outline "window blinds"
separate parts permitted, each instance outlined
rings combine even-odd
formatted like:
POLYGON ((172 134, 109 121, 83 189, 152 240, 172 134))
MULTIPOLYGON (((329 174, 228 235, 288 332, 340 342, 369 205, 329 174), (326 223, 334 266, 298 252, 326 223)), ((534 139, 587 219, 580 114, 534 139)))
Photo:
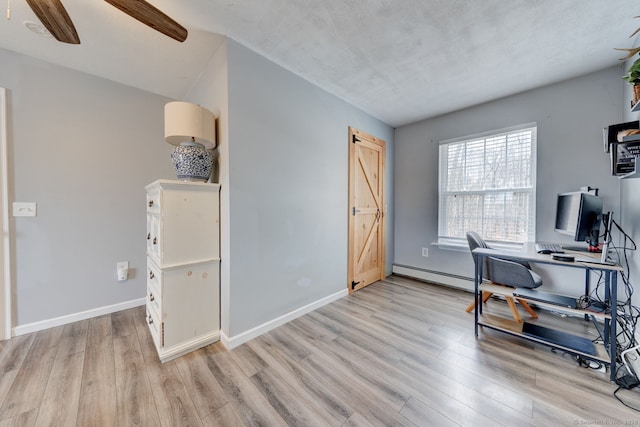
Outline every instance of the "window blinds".
POLYGON ((439 243, 462 243, 466 245, 466 231, 477 231, 488 241, 511 243, 521 243, 535 240, 536 128, 534 123, 483 135, 454 140, 443 141, 440 146, 439 161, 439 243))

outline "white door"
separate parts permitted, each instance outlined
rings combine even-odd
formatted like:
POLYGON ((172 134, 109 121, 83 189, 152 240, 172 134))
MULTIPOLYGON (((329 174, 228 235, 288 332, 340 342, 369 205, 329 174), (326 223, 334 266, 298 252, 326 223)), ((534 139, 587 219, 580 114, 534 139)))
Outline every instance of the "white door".
POLYGON ((11 295, 10 291, 11 287, 11 282, 9 250, 10 246, 8 202, 8 185, 7 181, 8 175, 7 168, 7 117, 6 90, 0 87, 0 340, 11 338, 11 295))

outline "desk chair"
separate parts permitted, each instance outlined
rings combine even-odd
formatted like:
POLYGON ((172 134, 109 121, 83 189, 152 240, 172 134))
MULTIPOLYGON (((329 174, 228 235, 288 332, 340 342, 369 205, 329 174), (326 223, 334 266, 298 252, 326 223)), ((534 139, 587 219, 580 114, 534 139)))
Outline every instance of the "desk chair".
MULTIPOLYGON (((526 262, 518 262, 492 257, 484 257, 483 274, 483 278, 490 280, 495 284, 509 287, 532 288, 536 288, 542 285, 542 278, 530 269, 530 265, 526 262)), ((490 248, 478 233, 471 231, 466 234, 470 250, 472 251, 477 248, 490 248)), ((515 304, 514 297, 510 296, 505 296, 510 309, 515 321, 521 323, 522 321, 515 304)), ((534 318, 538 318, 537 315, 524 299, 516 298, 522 307, 534 318)), ((491 296, 492 292, 482 292, 482 302, 485 303, 491 296)), ((475 300, 464 310, 469 313, 475 309, 476 304, 475 300)), ((478 257, 472 255, 476 264, 478 257)))

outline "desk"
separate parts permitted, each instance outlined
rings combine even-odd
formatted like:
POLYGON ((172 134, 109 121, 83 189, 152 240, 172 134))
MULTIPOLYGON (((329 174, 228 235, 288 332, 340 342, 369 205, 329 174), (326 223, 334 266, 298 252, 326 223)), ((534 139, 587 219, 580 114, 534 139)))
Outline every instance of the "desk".
MULTIPOLYGON (((521 251, 513 251, 479 248, 472 251, 475 261, 474 285, 476 305, 475 316, 475 336, 478 337, 478 329, 479 325, 554 347, 585 358, 602 362, 610 366, 610 379, 615 381, 616 361, 616 337, 617 277, 622 268, 618 265, 599 264, 600 254, 566 251, 566 255, 573 255, 577 261, 571 262, 553 260, 552 255, 538 254, 535 250, 535 244, 525 244, 521 251), (610 314, 604 313, 596 313, 586 310, 567 308, 532 300, 527 300, 540 306, 558 311, 589 316, 598 330, 603 335, 604 346, 596 347, 596 354, 585 353, 574 347, 553 342, 530 335, 526 335, 523 331, 524 323, 519 323, 501 317, 483 314, 481 292, 487 291, 502 295, 513 295, 512 289, 494 285, 483 281, 482 276, 483 261, 485 257, 494 257, 509 260, 546 264, 569 268, 577 268, 585 270, 585 294, 589 292, 591 271, 602 272, 604 279, 605 300, 609 302, 609 306, 613 308, 610 314), (604 330, 599 330, 598 321, 604 323, 604 330)), ((526 300, 527 298, 517 297, 526 300)))

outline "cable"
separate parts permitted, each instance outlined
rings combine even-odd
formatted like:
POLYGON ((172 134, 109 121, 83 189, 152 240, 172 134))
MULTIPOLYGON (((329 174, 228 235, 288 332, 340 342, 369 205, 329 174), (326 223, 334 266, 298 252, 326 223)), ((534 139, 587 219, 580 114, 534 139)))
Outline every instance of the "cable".
POLYGON ((640 408, 636 408, 626 403, 617 395, 618 391, 619 391, 625 387, 619 386, 618 387, 614 392, 613 394, 616 399, 625 406, 629 408, 638 412, 640 412, 640 408))
MULTIPOLYGON (((640 317, 640 309, 632 304, 632 297, 634 289, 631 283, 631 271, 629 261, 629 251, 635 251, 637 248, 635 241, 628 235, 616 221, 611 219, 612 228, 618 229, 623 238, 623 243, 621 247, 617 246, 611 237, 612 230, 605 230, 605 241, 609 241, 611 249, 616 253, 618 261, 624 270, 620 272, 620 276, 624 285, 621 291, 624 292, 624 298, 617 302, 617 306, 610 309, 616 309, 616 313, 618 320, 618 333, 616 337, 617 354, 621 355, 622 351, 633 347, 637 344, 635 339, 638 321, 640 317)), ((599 297, 597 291, 601 286, 601 282, 599 279, 595 295, 599 297)), ((620 356, 616 362, 622 363, 620 356)))
POLYGON ((601 362, 593 360, 586 359, 580 356, 576 356, 575 355, 578 366, 594 370, 598 370, 602 369, 603 364, 601 362))

